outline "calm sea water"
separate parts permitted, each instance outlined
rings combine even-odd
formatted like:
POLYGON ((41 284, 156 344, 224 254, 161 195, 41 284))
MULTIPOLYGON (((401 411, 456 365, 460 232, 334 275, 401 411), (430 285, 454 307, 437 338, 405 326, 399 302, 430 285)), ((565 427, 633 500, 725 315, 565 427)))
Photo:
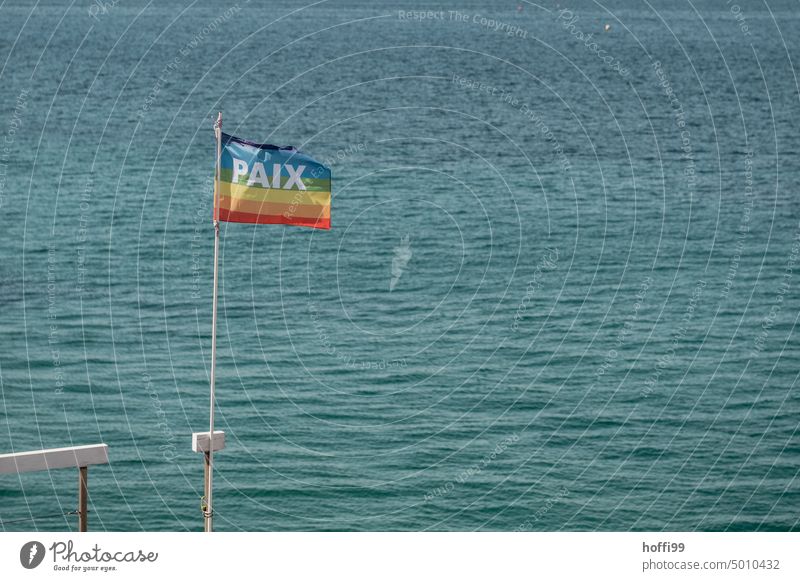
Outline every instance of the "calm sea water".
MULTIPOLYGON (((797 319, 800 312, 800 165, 797 132, 800 17, 793 2, 692 4, 688 2, 577 2, 565 13, 552 2, 374 3, 330 0, 308 6, 120 1, 4 3, 0 7, 0 179, 3 223, 0 257, 0 452, 106 442, 112 464, 90 469, 92 530, 201 530, 202 459, 191 451, 191 432, 207 430, 213 231, 209 218, 214 149, 212 118, 222 109, 225 131, 257 141, 294 145, 329 163, 335 176, 331 231, 225 224, 222 237, 217 428, 227 432, 227 448, 216 456, 215 505, 219 530, 798 530, 800 460, 797 319), (417 10, 442 11, 419 20, 417 10)), ((67 530, 75 528, 76 480, 73 470, 0 477, 1 530, 67 530)))

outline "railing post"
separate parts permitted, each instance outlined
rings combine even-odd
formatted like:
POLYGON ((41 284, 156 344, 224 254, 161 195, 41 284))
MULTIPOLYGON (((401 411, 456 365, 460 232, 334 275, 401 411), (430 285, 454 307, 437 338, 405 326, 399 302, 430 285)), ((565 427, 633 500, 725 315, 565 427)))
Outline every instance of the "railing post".
POLYGON ((79 482, 78 505, 78 512, 79 532, 87 532, 88 510, 88 466, 83 466, 79 468, 79 482))

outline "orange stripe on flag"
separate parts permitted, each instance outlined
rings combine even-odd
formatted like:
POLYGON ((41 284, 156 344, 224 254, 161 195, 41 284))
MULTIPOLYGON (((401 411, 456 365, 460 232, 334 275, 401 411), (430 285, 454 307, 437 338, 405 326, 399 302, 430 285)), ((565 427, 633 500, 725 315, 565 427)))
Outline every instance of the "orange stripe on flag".
POLYGON ((231 211, 257 214, 280 215, 284 215, 318 219, 321 218, 326 219, 330 219, 330 205, 308 205, 250 200, 234 197, 220 197, 220 208, 231 211))

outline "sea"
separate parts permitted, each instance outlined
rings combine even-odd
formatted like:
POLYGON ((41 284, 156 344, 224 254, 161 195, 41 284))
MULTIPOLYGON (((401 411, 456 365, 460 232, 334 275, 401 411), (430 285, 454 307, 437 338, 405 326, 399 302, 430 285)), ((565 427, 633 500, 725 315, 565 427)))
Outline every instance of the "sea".
MULTIPOLYGON (((110 462, 89 467, 89 531, 202 531, 203 455, 192 451, 192 433, 209 431, 214 227, 211 223, 215 160, 214 118, 222 111, 224 132, 256 142, 295 147, 332 168, 332 229, 222 223, 220 237, 215 429, 225 431, 225 448, 213 455, 214 528, 224 531, 800 531, 800 353, 796 326, 800 312, 800 82, 800 10, 789 0, 453 1, 162 2, 139 0, 7 1, 0 6, 0 454, 106 443, 110 462)), ((71 531, 77 528, 77 470, 0 474, 0 531, 71 531)))

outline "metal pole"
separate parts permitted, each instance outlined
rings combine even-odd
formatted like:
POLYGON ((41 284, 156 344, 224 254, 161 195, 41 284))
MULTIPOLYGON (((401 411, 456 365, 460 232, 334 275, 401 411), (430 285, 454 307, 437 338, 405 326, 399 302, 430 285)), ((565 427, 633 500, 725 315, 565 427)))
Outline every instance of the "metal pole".
POLYGON ((78 510, 79 532, 87 532, 88 516, 88 466, 79 467, 79 483, 78 506, 78 510))
POLYGON ((217 309, 218 297, 218 269, 219 247, 219 192, 221 141, 222 113, 220 111, 214 125, 216 140, 216 162, 214 190, 214 218, 213 222, 215 231, 214 248, 213 300, 212 313, 212 337, 211 356, 210 389, 209 449, 205 455, 205 489, 206 507, 204 512, 205 522, 204 532, 213 532, 213 469, 215 390, 216 356, 217 309))
POLYGON ((209 495, 210 483, 211 463, 210 452, 206 451, 203 455, 204 461, 204 497, 207 503, 203 505, 204 516, 206 514, 204 529, 207 532, 211 532, 208 515, 207 513, 208 509, 207 500, 209 495))

